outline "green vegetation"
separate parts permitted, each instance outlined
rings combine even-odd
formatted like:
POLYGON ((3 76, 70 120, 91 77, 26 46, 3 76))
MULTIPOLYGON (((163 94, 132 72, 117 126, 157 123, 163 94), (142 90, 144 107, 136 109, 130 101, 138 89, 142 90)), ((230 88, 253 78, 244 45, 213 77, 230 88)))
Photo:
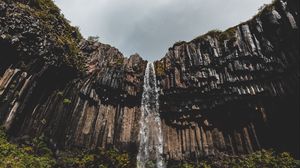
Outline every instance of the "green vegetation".
POLYGON ((157 76, 164 76, 165 75, 165 71, 163 62, 159 61, 158 60, 155 64, 156 69, 157 73, 156 71, 157 76))
POLYGON ((124 62, 124 58, 117 58, 116 63, 116 65, 121 66, 122 66, 124 62))
POLYGON ((195 39, 196 40, 204 40, 209 36, 213 38, 215 38, 222 42, 226 40, 230 40, 228 41, 232 42, 236 40, 235 34, 236 32, 236 27, 232 27, 224 31, 218 30, 219 29, 212 30, 203 35, 200 36, 195 39))
POLYGON ((68 105, 72 103, 73 102, 69 99, 65 98, 63 101, 63 104, 68 105))
POLYGON ((209 36, 213 38, 217 38, 222 32, 221 30, 215 29, 216 30, 212 30, 203 35, 201 35, 195 38, 193 41, 196 40, 204 40, 209 36))
MULTIPOLYGON (((212 30, 203 35, 197 37, 192 41, 197 40, 204 40, 209 36, 217 39, 222 42, 222 41, 227 40, 229 40, 229 44, 232 44, 235 40, 236 42, 235 32, 236 34, 236 28, 237 26, 233 27, 232 27, 224 31, 218 30, 219 29, 212 30)), ((254 15, 252 19, 248 21, 239 24, 243 24, 252 21, 254 18, 259 17, 263 14, 264 14, 271 11, 276 8, 275 7, 276 3, 280 2, 277 0, 273 0, 272 3, 268 4, 265 4, 258 9, 258 14, 254 15)))
POLYGON ((70 25, 68 19, 67 21, 61 13, 60 14, 60 9, 56 6, 52 0, 30 0, 26 1, 22 1, 17 4, 20 8, 28 12, 32 16, 39 19, 41 23, 43 31, 48 34, 49 39, 53 40, 60 49, 56 50, 63 53, 57 53, 57 55, 61 55, 65 56, 62 59, 65 64, 80 71, 85 71, 85 59, 82 55, 78 46, 80 42, 83 38, 79 31, 78 27, 74 27, 70 25))
POLYGON ((212 30, 206 33, 206 36, 217 37, 222 33, 222 31, 217 29, 213 30, 212 30))
POLYGON ((263 150, 256 152, 240 158, 235 159, 235 158, 223 161, 224 165, 228 165, 228 167, 238 168, 242 167, 253 168, 259 167, 266 168, 270 167, 275 168, 294 168, 298 167, 297 164, 296 160, 292 158, 292 157, 289 153, 285 152, 281 153, 278 154, 271 150, 263 150))
POLYGON ((119 168, 130 168, 135 167, 135 157, 134 160, 130 159, 129 155, 126 153, 122 153, 114 149, 111 149, 106 151, 99 149, 96 150, 92 152, 86 151, 80 151, 64 152, 59 155, 58 164, 62 167, 93 167, 108 168, 112 167, 119 168))
POLYGON ((48 0, 28 0, 28 2, 29 6, 42 10, 49 10, 49 12, 58 14, 60 13, 60 9, 52 2, 54 1, 48 0))
POLYGON ((135 167, 135 157, 130 158, 129 154, 120 152, 115 149, 105 150, 99 149, 92 151, 77 150, 75 149, 71 151, 61 151, 58 155, 54 155, 54 154, 48 147, 44 136, 36 137, 32 141, 25 144, 16 145, 9 142, 3 129, 1 127, 0 132, 0 168, 48 168, 57 167, 66 168, 75 167, 82 168, 86 167, 109 168, 113 167, 116 168, 131 168, 135 167))
POLYGON ((3 168, 50 168, 54 166, 55 162, 55 160, 51 157, 52 153, 45 149, 45 147, 42 142, 35 142, 39 144, 39 146, 18 146, 14 144, 9 143, 3 129, 0 129, 0 167, 3 168))
MULTIPOLYGON (((2 128, 0 130, 0 167, 7 168, 45 168, 58 167, 65 168, 74 167, 83 168, 87 167, 110 168, 112 167, 117 168, 132 168, 136 167, 135 163, 136 159, 134 155, 130 155, 127 153, 120 152, 115 149, 104 150, 102 149, 97 149, 92 151, 88 151, 76 149, 72 149, 72 151, 62 151, 55 155, 48 147, 44 136, 36 137, 32 141, 25 144, 16 145, 9 142, 2 128)), ((225 156, 220 159, 207 159, 207 161, 200 160, 197 164, 189 162, 176 163, 172 166, 170 162, 167 167, 174 168, 216 168, 220 167, 225 168, 255 168, 259 167, 264 168, 295 168, 300 166, 299 161, 296 161, 288 152, 278 153, 271 150, 262 150, 248 155, 231 157, 232 156, 225 156)), ((146 164, 150 167, 155 166, 155 162, 153 160, 146 164)))
POLYGON ((98 42, 99 40, 99 36, 89 36, 87 40, 91 42, 98 42))
POLYGON ((220 168, 218 167, 227 168, 280 168, 296 168, 300 166, 299 162, 296 161, 289 153, 285 152, 281 153, 277 153, 272 150, 262 150, 251 154, 242 156, 240 157, 231 157, 227 156, 220 160, 209 160, 208 162, 204 161, 199 161, 199 163, 197 164, 185 162, 178 165, 172 166, 170 167, 175 168, 220 168))
POLYGON ((236 40, 235 33, 236 35, 236 27, 231 27, 233 28, 230 28, 226 30, 220 34, 219 35, 217 38, 221 41, 223 41, 227 40, 232 41, 232 42, 236 40))

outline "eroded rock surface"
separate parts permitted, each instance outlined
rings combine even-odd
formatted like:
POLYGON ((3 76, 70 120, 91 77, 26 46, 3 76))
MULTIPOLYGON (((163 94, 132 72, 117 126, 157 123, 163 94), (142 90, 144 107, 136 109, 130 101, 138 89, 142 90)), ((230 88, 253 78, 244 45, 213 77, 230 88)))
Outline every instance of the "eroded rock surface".
POLYGON ((165 57, 156 63, 156 69, 158 76, 158 82, 161 89, 160 94, 160 108, 164 126, 165 152, 168 158, 175 159, 181 159, 185 157, 194 157, 214 155, 220 152, 235 154, 250 153, 261 148, 273 147, 298 153, 299 151, 293 149, 299 139, 299 135, 295 135, 300 129, 296 126, 299 121, 298 95, 299 87, 299 28, 298 1, 277 1, 274 6, 270 6, 251 20, 229 29, 224 32, 212 31, 189 42, 180 42, 171 47, 165 57))
MULTIPOLYGON (((188 42, 180 42, 171 47, 165 57, 155 63, 159 91, 160 109, 164 139, 164 157, 173 160, 200 158, 220 153, 235 154, 250 153, 258 149, 271 147, 280 150, 292 152, 297 155, 299 146, 299 40, 299 2, 295 0, 289 1, 277 1, 251 20, 222 32, 214 31, 188 42)), ((91 149, 98 147, 108 148, 112 146, 122 150, 137 152, 141 101, 144 74, 147 62, 137 54, 126 58, 115 48, 96 41, 83 39, 75 28, 69 27, 68 23, 57 13, 46 19, 24 1, 8 3, 0 0, 0 120, 12 137, 22 138, 28 135, 32 137, 46 134, 54 148, 61 149, 76 146, 91 149)))

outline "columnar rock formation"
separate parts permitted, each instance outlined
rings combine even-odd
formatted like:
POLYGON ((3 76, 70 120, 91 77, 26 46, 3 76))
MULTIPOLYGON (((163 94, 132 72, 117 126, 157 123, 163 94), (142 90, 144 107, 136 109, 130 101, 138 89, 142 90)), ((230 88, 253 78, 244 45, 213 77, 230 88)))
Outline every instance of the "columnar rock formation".
POLYGON ((296 135, 299 130, 299 109, 298 105, 299 97, 298 93, 299 89, 299 13, 299 2, 293 1, 277 1, 273 6, 269 6, 257 16, 251 20, 229 29, 224 32, 212 31, 189 42, 179 42, 172 47, 163 59, 155 63, 161 90, 160 95, 161 113, 164 123, 165 154, 172 159, 182 159, 187 156, 196 157, 215 154, 221 152, 236 154, 250 153, 261 148, 270 147, 299 152, 294 146, 299 140, 299 135, 296 135))
POLYGON ((60 73, 67 75, 62 72, 51 73, 50 69, 43 70, 36 74, 30 74, 17 68, 10 67, 4 73, 1 79, 1 98, 3 98, 1 104, 1 118, 6 128, 13 134, 19 136, 28 135, 35 136, 43 133, 47 136, 52 138, 53 144, 61 147, 72 145, 84 146, 89 148, 102 147, 106 147, 113 145, 126 149, 129 145, 135 145, 138 137, 138 123, 140 112, 141 86, 140 86, 144 71, 144 62, 138 55, 134 55, 127 59, 123 57, 115 48, 99 43, 90 43, 87 41, 82 44, 82 51, 89 51, 87 74, 83 77, 73 79, 68 83, 60 87, 54 85, 63 78, 60 73))
MULTIPOLYGON (((299 2, 295 0, 278 0, 252 19, 224 32, 212 31, 189 42, 180 42, 171 47, 165 57, 155 63, 159 91, 160 113, 162 121, 164 145, 164 157, 175 160, 199 158, 220 153, 235 154, 249 153, 258 149, 272 147, 279 150, 289 151, 299 155, 299 94, 299 2)), ((84 40, 75 28, 71 27, 57 12, 46 17, 41 10, 43 6, 37 9, 27 5, 27 1, 9 2, 0 1, 0 120, 12 137, 19 138, 33 137, 43 134, 47 136, 54 148, 61 149, 76 146, 91 149, 98 147, 108 148, 113 146, 122 150, 137 152, 139 143, 138 137, 141 101, 144 74, 147 62, 137 54, 126 58, 114 47, 92 40, 84 40)))

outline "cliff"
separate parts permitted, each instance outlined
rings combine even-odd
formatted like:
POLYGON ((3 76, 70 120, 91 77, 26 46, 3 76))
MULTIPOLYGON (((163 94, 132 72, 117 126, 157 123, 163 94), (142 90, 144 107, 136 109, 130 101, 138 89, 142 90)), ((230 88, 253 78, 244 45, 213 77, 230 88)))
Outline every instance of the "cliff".
MULTIPOLYGON (((159 89, 159 102, 164 144, 164 157, 169 160, 181 160, 201 158, 209 156, 217 156, 221 154, 238 155, 249 153, 265 148, 273 148, 280 151, 289 151, 299 157, 299 33, 299 2, 282 0, 264 8, 260 13, 248 21, 224 31, 212 31, 189 42, 180 42, 171 47, 165 57, 155 63, 157 82, 159 89)), ((123 151, 137 152, 139 141, 139 124, 141 113, 141 98, 143 90, 143 79, 147 61, 136 54, 126 58, 115 48, 92 39, 83 39, 77 28, 71 26, 52 2, 47 0, 34 1, 30 0, 6 1, 0 0, 0 121, 13 139, 26 139, 43 135, 49 138, 50 145, 56 150, 62 150, 77 147, 89 149, 114 147, 123 151)))
POLYGON ((1 122, 12 136, 17 137, 30 136, 34 137, 43 134, 50 138, 53 146, 61 148, 71 145, 82 146, 89 148, 102 147, 114 145, 120 148, 136 144, 138 133, 138 122, 140 102, 142 90, 142 83, 146 62, 137 55, 133 55, 129 58, 125 58, 116 48, 91 40, 83 40, 76 28, 70 26, 59 12, 53 13, 52 8, 46 5, 47 10, 38 8, 26 2, 8 3, 1 1, 0 5, 1 21, 1 46, 1 79, 0 83, 1 89, 0 118, 1 122))
POLYGON ((299 99, 299 10, 299 1, 275 1, 274 4, 268 6, 250 20, 223 32, 214 30, 189 42, 179 42, 170 48, 166 56, 156 63, 157 78, 160 88, 160 110, 164 124, 165 154, 172 159, 181 159, 187 156, 197 157, 205 155, 214 155, 220 152, 235 154, 250 153, 259 149, 272 147, 276 149, 291 151, 299 156, 299 111, 298 103, 299 99))

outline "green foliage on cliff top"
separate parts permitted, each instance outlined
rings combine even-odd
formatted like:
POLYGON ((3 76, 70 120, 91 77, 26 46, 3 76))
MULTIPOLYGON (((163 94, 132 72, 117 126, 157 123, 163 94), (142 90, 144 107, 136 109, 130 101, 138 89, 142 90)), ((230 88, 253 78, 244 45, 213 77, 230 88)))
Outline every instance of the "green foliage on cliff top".
MULTIPOLYGON (((227 30, 223 31, 217 29, 209 31, 206 33, 197 37, 193 40, 192 41, 204 40, 208 38, 208 36, 215 38, 222 42, 222 41, 227 40, 231 41, 231 42, 236 40, 236 39, 235 35, 237 26, 233 26, 235 27, 228 28, 227 30)), ((257 14, 253 16, 253 18, 247 21, 240 23, 240 25, 251 21, 256 18, 259 17, 264 14, 271 11, 276 8, 275 7, 276 3, 279 3, 279 0, 274 0, 269 4, 265 4, 260 7, 257 14)))
MULTIPOLYGON (((63 61, 67 65, 81 71, 85 70, 85 59, 80 52, 79 43, 83 38, 80 32, 78 27, 71 26, 69 21, 60 13, 60 9, 56 6, 52 0, 27 0, 23 1, 19 1, 17 4, 20 8, 28 12, 32 16, 38 19, 41 23, 43 29, 42 31, 47 34, 49 39, 53 40, 57 44, 55 45, 62 48, 63 61)), ((59 53, 56 55, 60 55, 59 53)))

